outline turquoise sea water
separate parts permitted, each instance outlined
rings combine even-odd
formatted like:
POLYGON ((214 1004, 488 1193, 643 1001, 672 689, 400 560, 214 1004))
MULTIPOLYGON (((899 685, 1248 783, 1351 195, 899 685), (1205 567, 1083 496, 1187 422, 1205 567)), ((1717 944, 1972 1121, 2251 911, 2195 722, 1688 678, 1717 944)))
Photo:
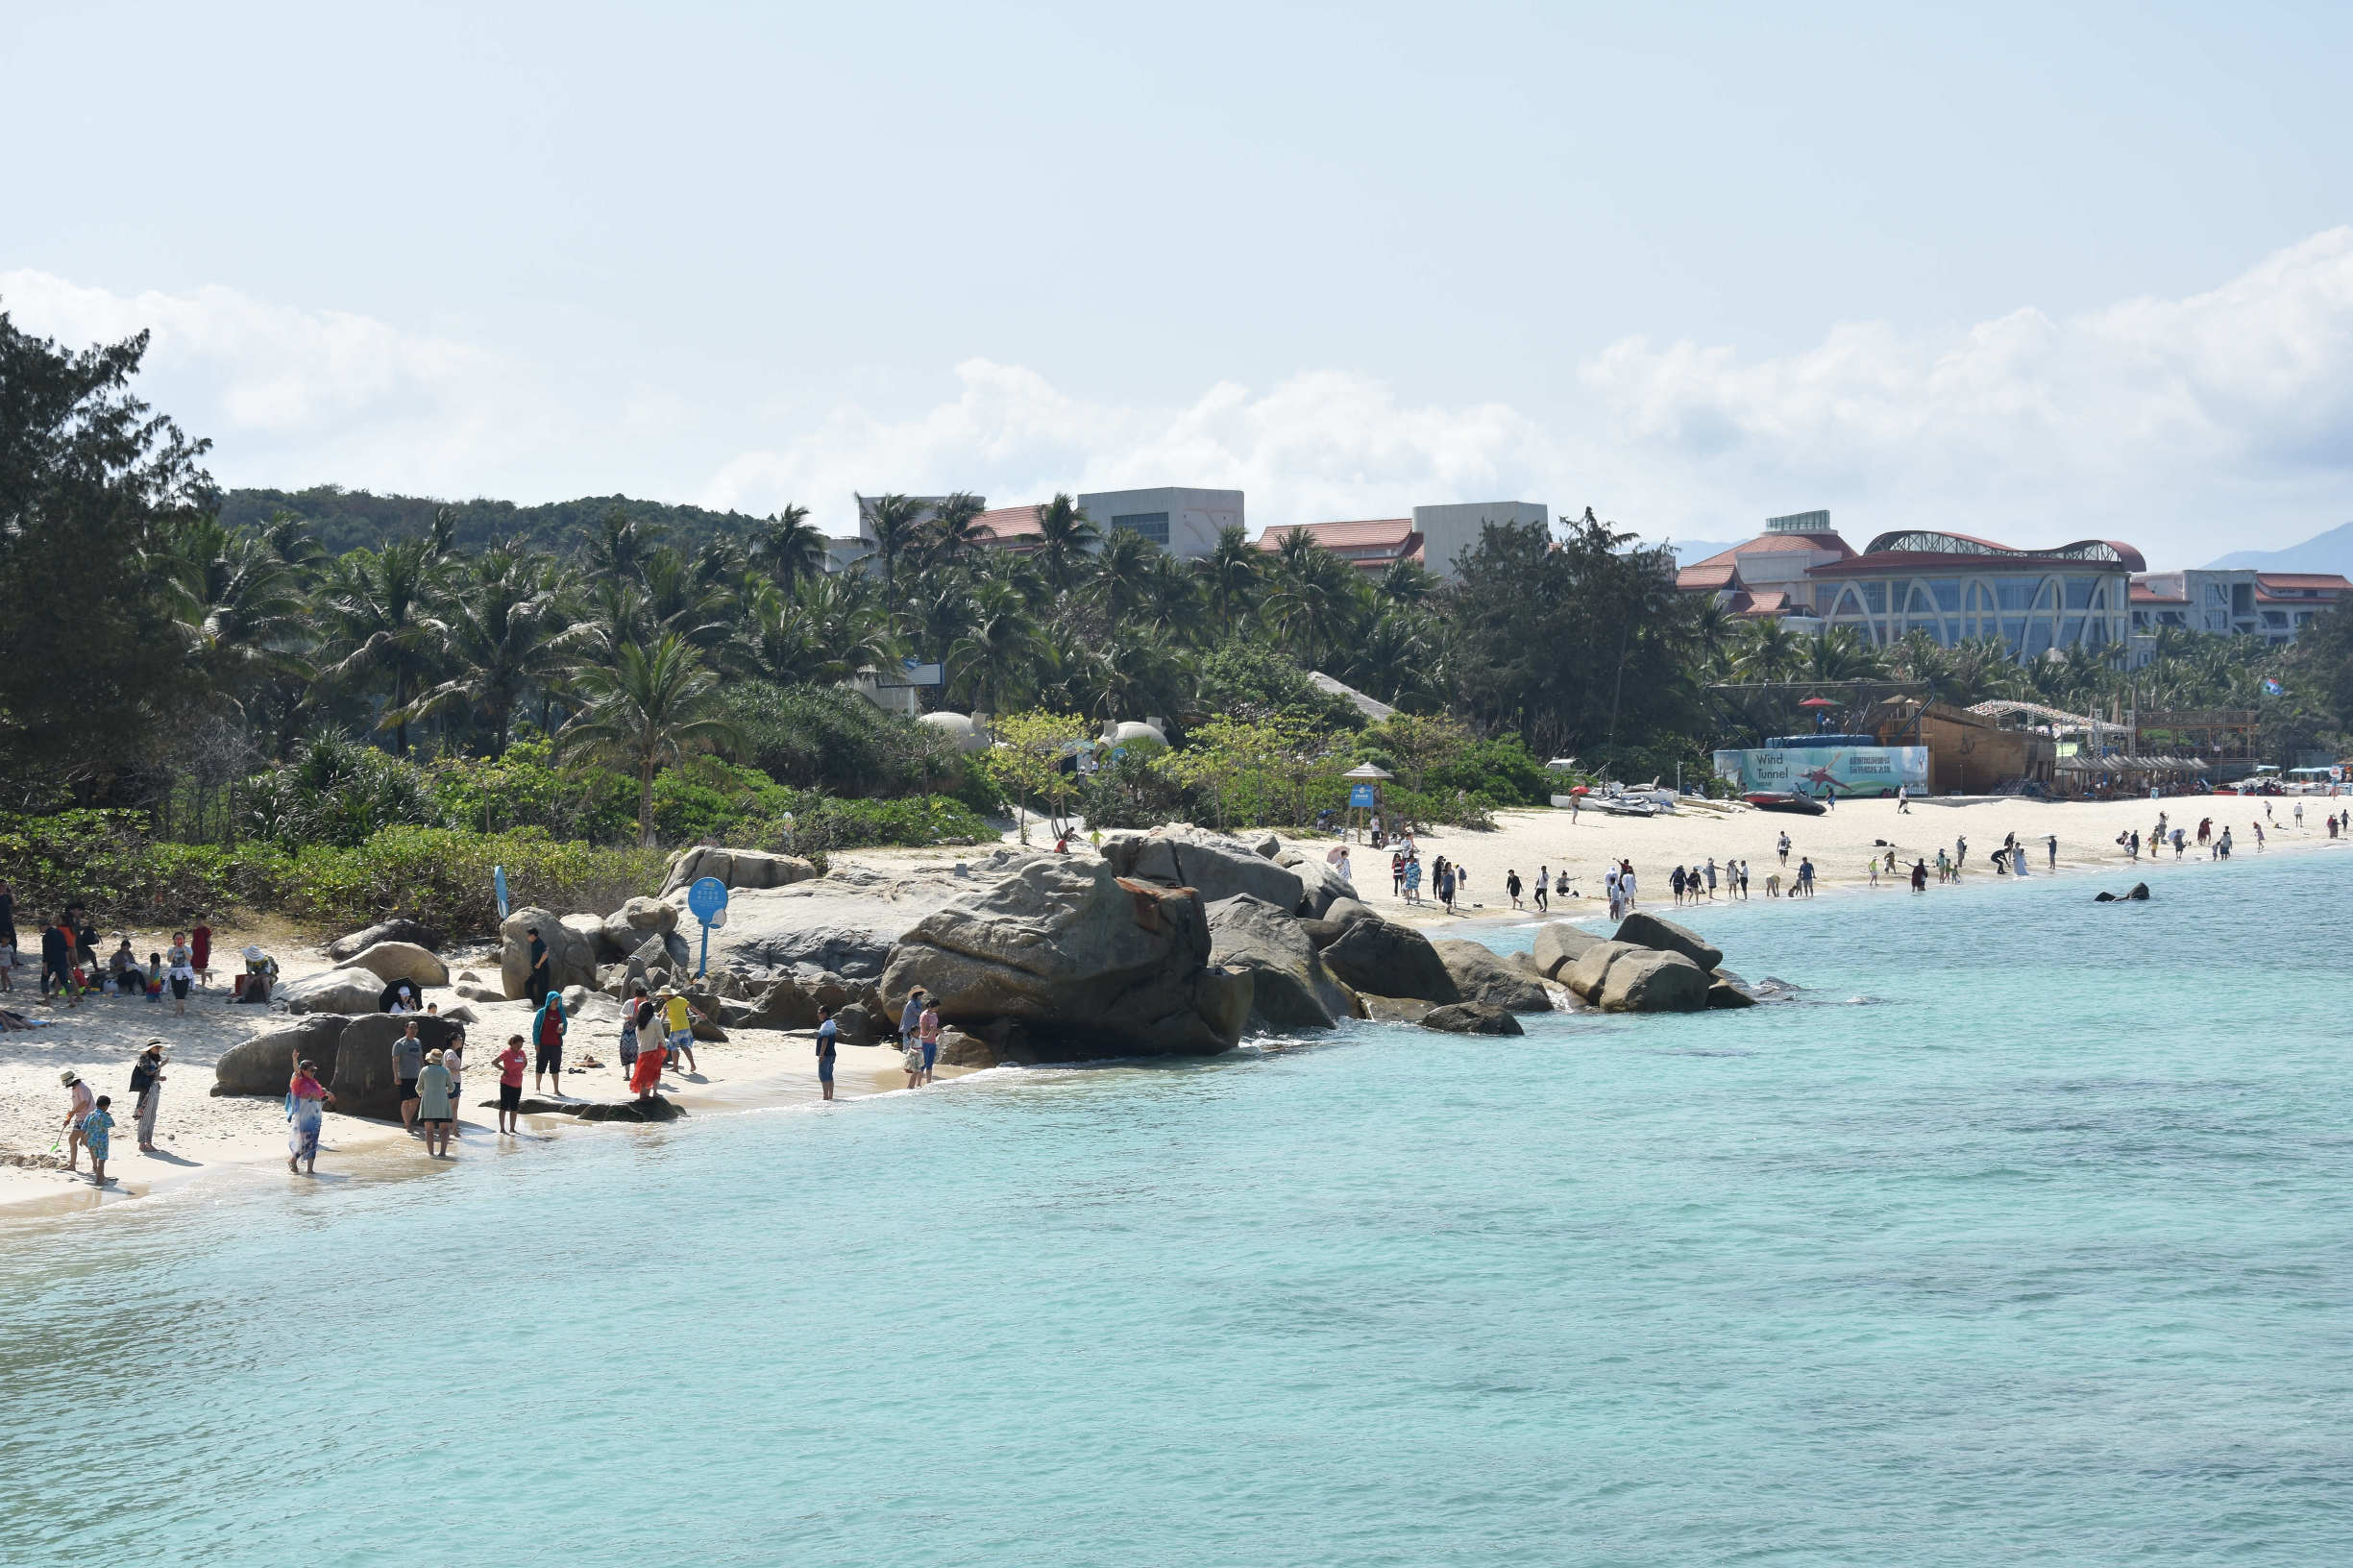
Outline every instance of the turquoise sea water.
POLYGON ((1695 916, 1744 972, 1805 986, 1804 1001, 1737 1015, 1536 1021, 1526 1040, 1466 1040, 1367 1025, 1332 1043, 1185 1066, 996 1073, 919 1094, 568 1139, 385 1181, 293 1184, 130 1205, 0 1235, 1 1556, 10 1562, 1140 1564, 1508 1563, 1634 1564, 2333 1563, 2353 1540, 2353 1105, 2344 1003, 2351 855, 2168 868, 2147 906, 2095 907, 2084 878, 1753 905, 1695 916))

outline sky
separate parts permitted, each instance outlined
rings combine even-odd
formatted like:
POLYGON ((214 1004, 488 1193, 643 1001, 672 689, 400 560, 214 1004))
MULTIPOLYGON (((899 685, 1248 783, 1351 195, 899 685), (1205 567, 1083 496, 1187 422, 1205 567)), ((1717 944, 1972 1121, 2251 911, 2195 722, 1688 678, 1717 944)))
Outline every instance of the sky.
POLYGON ((221 482, 540 501, 613 492, 768 512, 791 501, 847 532, 855 492, 975 490, 999 504, 1148 483, 1243 488, 1250 525, 1402 515, 1417 502, 1523 499, 1675 541, 1745 538, 1768 515, 1826 506, 1853 544, 1889 528, 1943 526, 2023 545, 2120 537, 2162 567, 2295 542, 2353 518, 2353 6, 1238 6, 260 5, 0 6, 0 144, 12 150, 0 225, 0 305, 21 329, 81 344, 152 330, 143 395, 203 437, 221 482))

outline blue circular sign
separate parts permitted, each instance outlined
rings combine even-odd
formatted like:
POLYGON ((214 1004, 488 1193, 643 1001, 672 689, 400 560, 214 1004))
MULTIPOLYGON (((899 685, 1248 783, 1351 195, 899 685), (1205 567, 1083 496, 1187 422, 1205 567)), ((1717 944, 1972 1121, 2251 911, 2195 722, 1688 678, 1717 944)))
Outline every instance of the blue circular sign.
POLYGON ((724 883, 716 877, 704 876, 696 880, 688 890, 687 903, 689 910, 700 922, 708 924, 712 919, 726 907, 728 900, 728 891, 724 883))

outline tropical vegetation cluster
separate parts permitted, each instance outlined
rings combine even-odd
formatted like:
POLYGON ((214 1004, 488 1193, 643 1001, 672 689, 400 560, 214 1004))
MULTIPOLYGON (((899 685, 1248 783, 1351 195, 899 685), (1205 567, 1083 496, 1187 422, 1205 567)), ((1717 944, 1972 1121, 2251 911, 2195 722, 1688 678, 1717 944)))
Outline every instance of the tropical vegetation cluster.
POLYGON ((1232 528, 1204 560, 1187 561, 1055 496, 1019 550, 989 538, 974 496, 870 502, 871 556, 839 572, 802 506, 759 519, 639 502, 435 505, 334 490, 220 493, 203 467, 208 448, 134 395, 145 336, 79 351, 21 333, 0 319, 0 784, 19 857, 89 854, 129 902, 236 896, 361 915, 395 872, 455 889, 494 840, 508 863, 587 882, 642 876, 647 849, 711 837, 821 852, 873 843, 977 843, 1000 816, 1080 811, 1097 826, 1167 820, 1312 825, 1345 799, 1339 774, 1364 761, 1392 772, 1391 808, 1415 820, 1466 821, 1545 797, 1544 758, 1574 758, 1581 774, 1705 776, 1709 750, 1794 726, 1802 682, 1905 681, 1954 703, 2020 694, 2070 708, 2262 706, 2280 747, 2343 732, 2353 712, 2353 638, 2341 612, 2293 649, 2168 634, 2150 667, 2130 673, 2082 654, 2014 664, 1994 645, 1869 647, 1845 630, 1808 639, 1675 592, 1671 557, 1587 512, 1558 527, 1490 527, 1447 583, 1409 561, 1373 576, 1298 533, 1264 551, 1232 528), (927 703, 988 715, 1021 743, 968 756, 944 733, 880 708, 850 687, 910 660, 944 667, 927 703), (1082 743, 1103 723, 1153 717, 1167 738, 1097 755, 1082 743), (1309 674, 1330 675, 1399 711, 1380 723, 1309 674))

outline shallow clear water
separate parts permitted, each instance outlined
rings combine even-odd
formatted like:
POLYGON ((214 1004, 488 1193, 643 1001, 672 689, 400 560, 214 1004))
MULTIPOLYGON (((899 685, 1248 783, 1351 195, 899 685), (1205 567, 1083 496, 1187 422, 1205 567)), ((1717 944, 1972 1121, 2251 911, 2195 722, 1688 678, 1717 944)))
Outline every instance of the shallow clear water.
POLYGON ((0 1240, 1 1556, 10 1561, 928 1563, 2316 1563, 2341 1560, 2352 1529, 2353 1103, 2342 999, 2350 857, 2168 869, 2150 905, 2096 907, 2082 878, 1703 912, 1735 968, 1805 985, 1802 1003, 1700 1017, 1542 1020, 1526 1040, 1464 1040, 1366 1026, 1341 1041, 1185 1067, 998 1073, 918 1095, 568 1139, 408 1176, 119 1205, 0 1240))

